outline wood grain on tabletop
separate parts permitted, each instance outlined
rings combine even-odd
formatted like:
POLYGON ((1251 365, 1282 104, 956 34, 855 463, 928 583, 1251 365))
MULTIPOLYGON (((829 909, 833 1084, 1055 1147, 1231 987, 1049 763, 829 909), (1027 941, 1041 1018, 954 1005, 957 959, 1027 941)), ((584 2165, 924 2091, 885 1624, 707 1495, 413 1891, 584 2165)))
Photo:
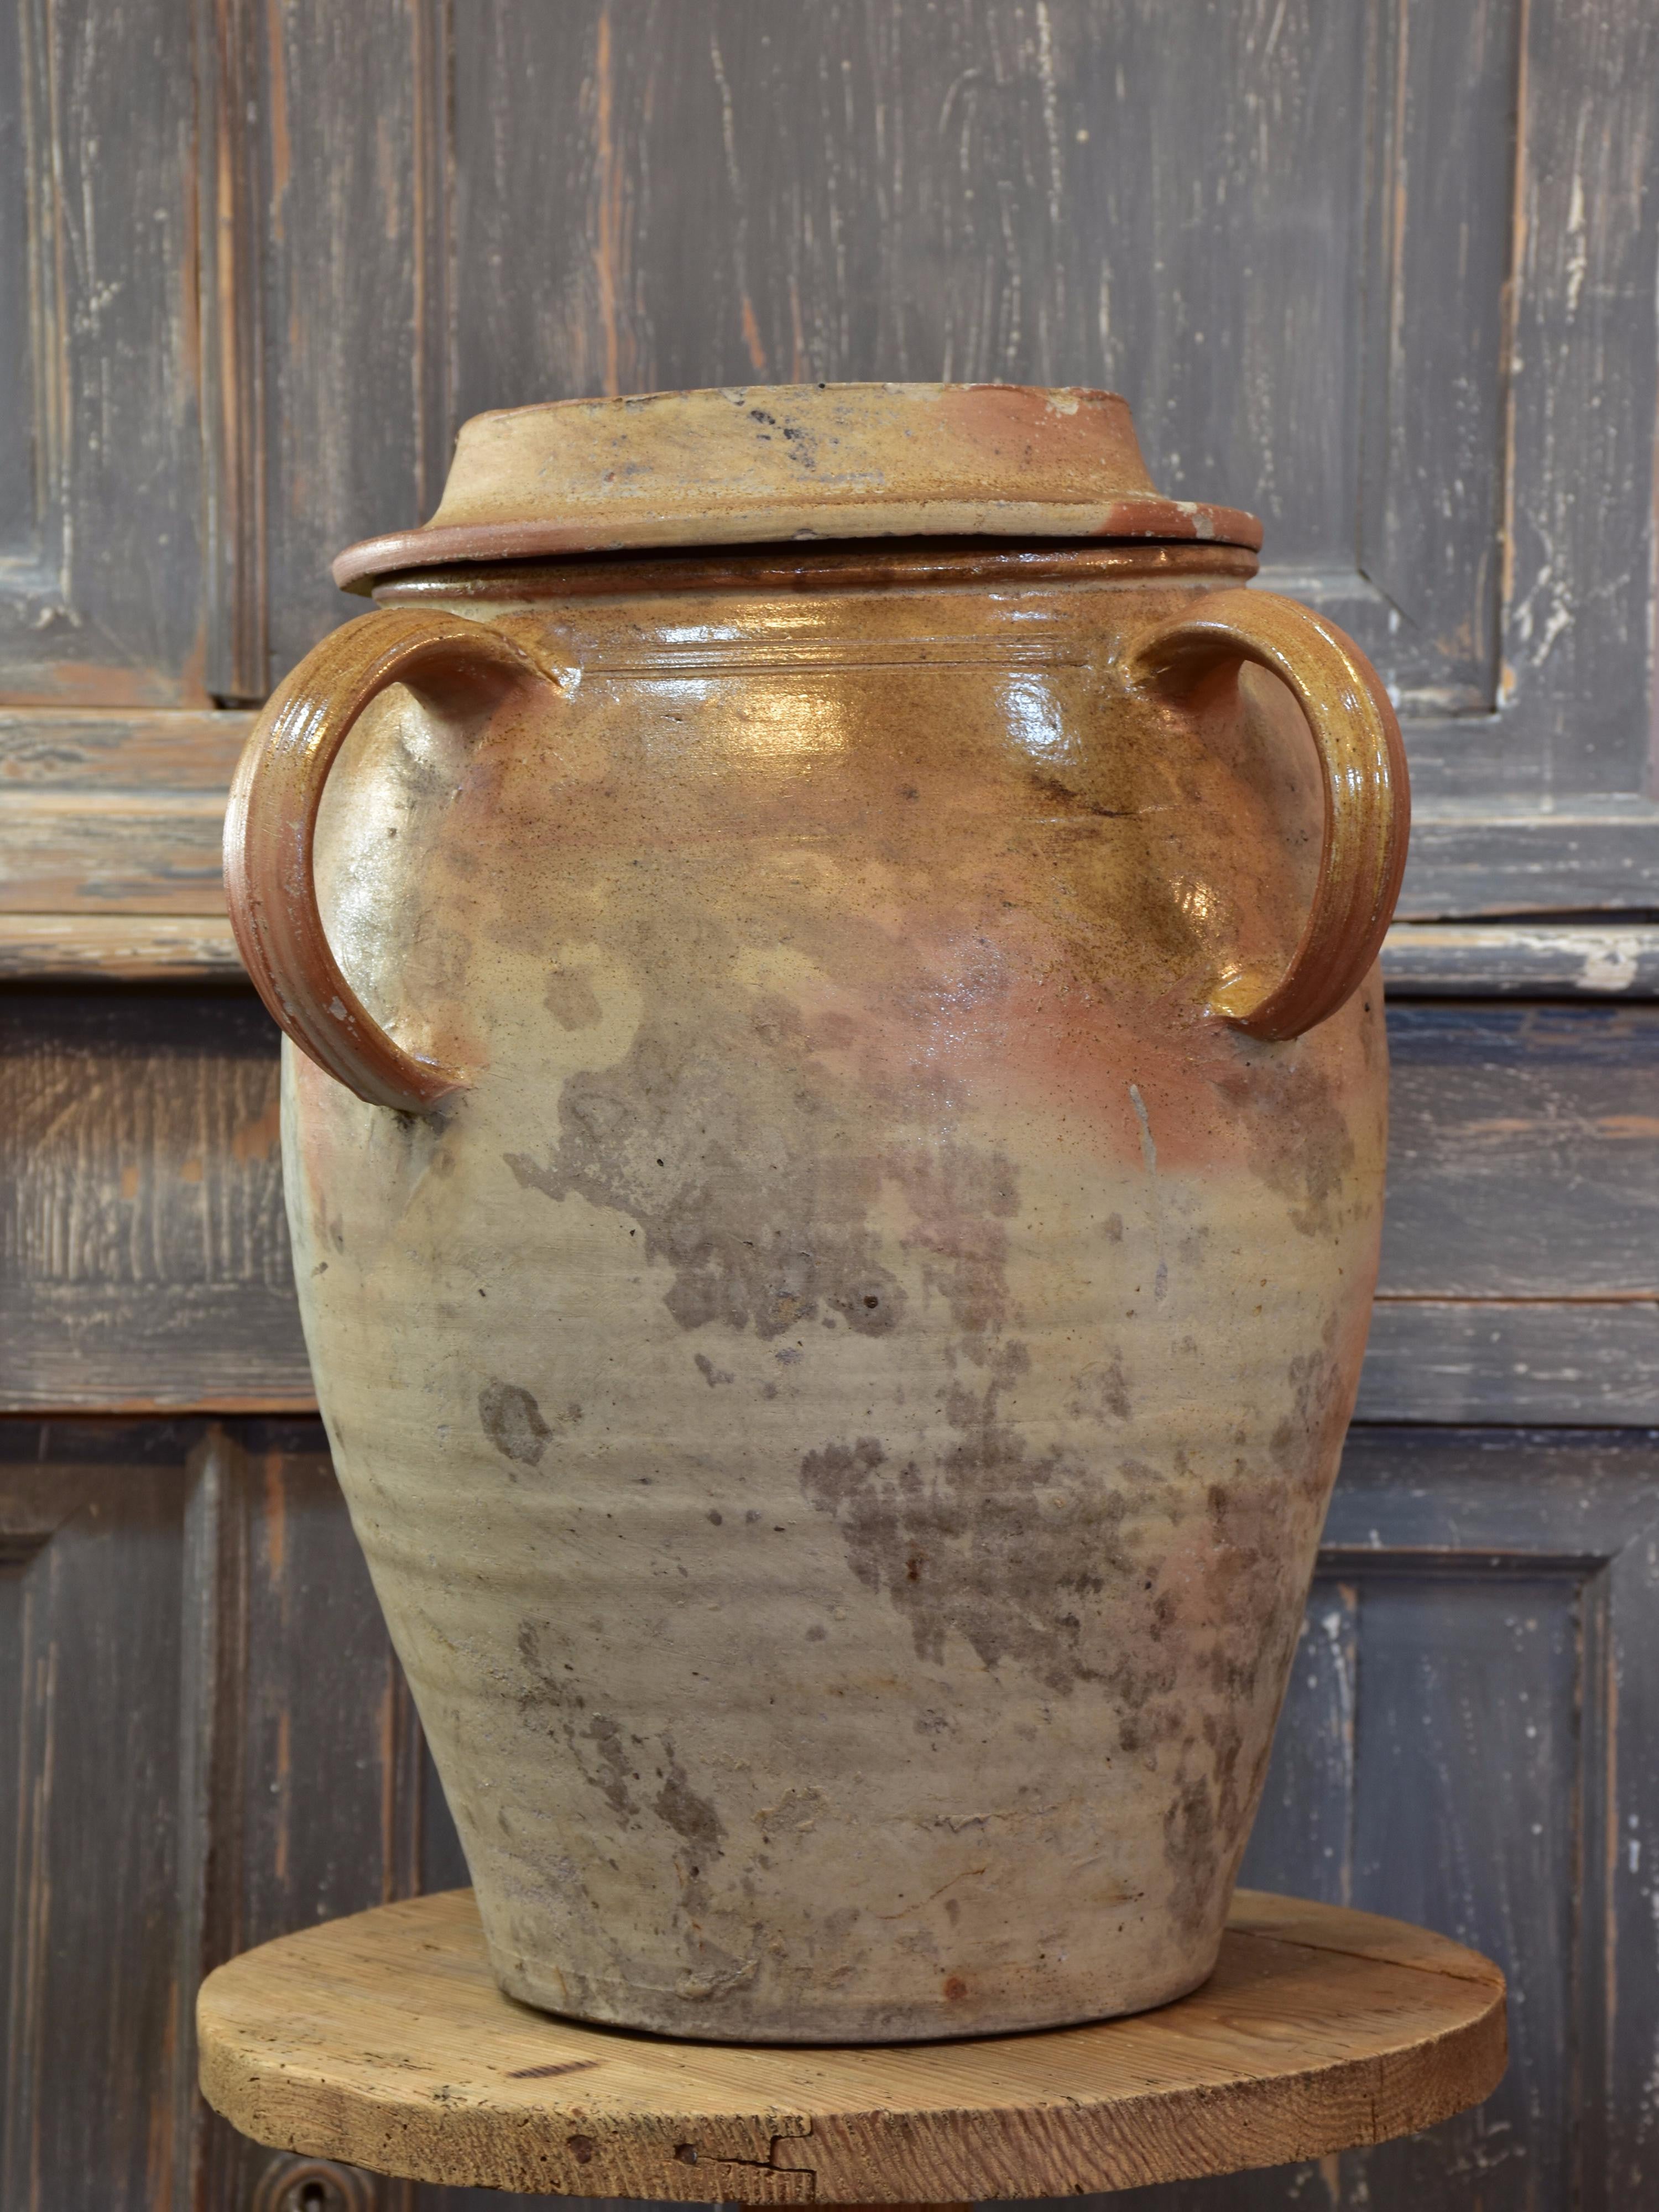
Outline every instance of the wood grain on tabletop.
POLYGON ((1392 2136, 1443 2118, 1486 2094, 1504 2067, 1503 1977, 1482 1957, 1428 1932, 1340 1909, 1241 1892, 1215 1976, 1195 1994, 1156 2012, 1088 2027, 951 2044, 828 2050, 687 2045, 543 2017, 500 1995, 489 1973, 470 1891, 426 1898, 280 1940, 222 1968, 204 1985, 198 2011, 204 2090, 214 2106, 257 2139, 440 2182, 574 2193, 764 2203, 922 2203, 1094 2190, 1260 2165, 1392 2136))

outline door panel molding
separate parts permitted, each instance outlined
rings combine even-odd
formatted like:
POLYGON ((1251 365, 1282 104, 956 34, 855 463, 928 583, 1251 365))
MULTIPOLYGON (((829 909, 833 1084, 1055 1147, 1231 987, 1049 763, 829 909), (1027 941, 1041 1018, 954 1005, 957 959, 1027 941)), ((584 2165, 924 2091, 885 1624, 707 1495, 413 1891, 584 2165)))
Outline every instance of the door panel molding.
POLYGON ((0 72, 0 100, 10 108, 4 191, 25 212, 21 231, 0 231, 4 251, 22 262, 0 272, 0 297, 26 318, 27 343, 3 364, 5 477, 15 503, 28 485, 27 511, 7 513, 0 572, 0 701, 152 708, 209 704, 201 674, 199 357, 196 288, 197 199, 190 17, 183 9, 73 9, 46 0, 10 0, 3 33, 15 64, 0 72))

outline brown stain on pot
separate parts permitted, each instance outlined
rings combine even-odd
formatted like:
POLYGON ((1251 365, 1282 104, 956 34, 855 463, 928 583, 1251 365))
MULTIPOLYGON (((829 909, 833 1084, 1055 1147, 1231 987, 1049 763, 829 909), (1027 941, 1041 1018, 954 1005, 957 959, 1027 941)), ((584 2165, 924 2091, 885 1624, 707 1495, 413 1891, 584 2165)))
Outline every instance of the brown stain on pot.
MULTIPOLYGON (((674 1274, 663 1302, 681 1328, 692 1332, 714 1322, 770 1340, 829 1313, 860 1335, 884 1334, 900 1320, 905 1291, 879 1260, 866 1216, 880 1178, 877 1164, 854 1149, 825 1151, 821 1133, 864 1119, 848 1087, 799 1058, 757 1070, 751 1048, 747 1081, 736 1080, 730 1024, 712 1012, 692 1036, 665 1021, 644 1024, 625 1059, 611 1068, 570 1076, 559 1098, 559 1143, 544 1163, 515 1152, 506 1162, 520 1184, 557 1202, 573 1194, 624 1214, 643 1231, 646 1259, 666 1261, 674 1274)), ((787 1006, 773 1015, 781 1037, 799 1026, 787 1006)))
POLYGON ((1291 1218, 1300 1233, 1311 1237, 1331 1233, 1336 1209, 1346 1201, 1356 1155, 1355 1140, 1333 1078, 1310 1056, 1295 1046, 1267 1054, 1248 1072, 1236 1070, 1217 1084, 1222 1096, 1237 1109, 1246 1137, 1249 1167, 1271 1188, 1296 1202, 1291 1218))
POLYGON ((478 1392, 478 1418, 492 1445, 506 1460, 532 1468, 540 1465, 551 1430, 543 1418, 534 1395, 520 1386, 492 1379, 478 1392))
POLYGON ((857 1581, 884 1595, 907 1621, 917 1657, 933 1667, 946 1664, 948 1638, 958 1635, 988 1670, 1017 1663, 1056 1695, 1069 1696, 1081 1681, 1100 1678, 1085 1635, 1084 1616, 1099 1612, 1103 1591, 1131 1591, 1140 1573, 1123 1523, 1155 1502, 1158 1484, 1145 1470, 1119 1470, 1115 1480, 1057 1446, 1036 1453, 1018 1431, 997 1416, 1005 1381, 1018 1370, 1024 1347, 1011 1342, 997 1355, 994 1376, 982 1388, 957 1387, 949 1393, 945 1412, 957 1439, 931 1455, 911 1455, 896 1462, 874 1437, 826 1444, 803 1456, 801 1489, 815 1510, 834 1521, 857 1581))
POLYGON ((694 1848, 705 1854, 718 1851, 725 1835, 724 1825, 713 1802, 693 1790, 670 1742, 664 1745, 668 1770, 653 1806, 659 1817, 694 1848))
POLYGON ((555 969, 549 976, 543 1003, 566 1032, 590 1029, 603 1018, 590 978, 582 971, 555 969))

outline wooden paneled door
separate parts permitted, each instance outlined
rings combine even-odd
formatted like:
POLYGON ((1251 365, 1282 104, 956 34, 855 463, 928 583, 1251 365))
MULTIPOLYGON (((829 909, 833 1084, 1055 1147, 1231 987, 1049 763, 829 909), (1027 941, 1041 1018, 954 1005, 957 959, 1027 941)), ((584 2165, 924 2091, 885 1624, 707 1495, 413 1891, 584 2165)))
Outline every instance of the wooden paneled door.
POLYGON ((1659 833, 1651 776, 1659 18, 1650 0, 0 0, 0 1650, 15 1694, 0 1702, 0 2212, 438 2212, 465 2199, 258 2152, 206 2116, 191 2087, 191 1996, 204 1966, 268 1933, 464 1875, 315 1424, 282 1220, 274 1032, 234 967, 216 880, 219 815, 251 706, 344 613, 325 563, 342 544, 431 511, 459 421, 481 408, 591 392, 845 377, 1109 384, 1129 395, 1159 485, 1262 513, 1271 582, 1328 608, 1367 644, 1401 706, 1419 801, 1413 860, 1388 959, 1395 1079, 1391 1208, 1372 1352, 1249 1871, 1252 1880, 1418 1917, 1496 1954, 1514 1977, 1513 2068, 1487 2106, 1415 2142, 1248 2179, 1143 2193, 1149 2207, 1594 2212, 1659 2200, 1659 833))

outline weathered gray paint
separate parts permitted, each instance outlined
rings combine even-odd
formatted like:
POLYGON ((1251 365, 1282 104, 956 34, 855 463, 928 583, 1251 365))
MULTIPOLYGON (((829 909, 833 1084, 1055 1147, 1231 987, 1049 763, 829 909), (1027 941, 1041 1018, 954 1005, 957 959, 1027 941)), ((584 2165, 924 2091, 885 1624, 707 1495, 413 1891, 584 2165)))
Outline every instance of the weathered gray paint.
POLYGON ((1601 916, 1571 921, 1541 920, 1503 923, 1395 924, 1383 947, 1382 963, 1389 998, 1395 1006, 1412 999, 1504 997, 1567 1000, 1587 998, 1640 1001, 1659 997, 1659 926, 1638 917, 1601 916))
POLYGON ((144 1000, 119 993, 17 999, 0 1028, 0 1404, 9 1409, 125 1407, 137 1409, 313 1403, 297 1330, 282 1198, 272 1032, 262 1010, 240 990, 183 1000, 144 1000))
POLYGON ((8 335, 0 452, 0 696, 9 702, 177 708, 209 705, 201 672, 201 426, 196 289, 198 240, 190 15, 179 6, 64 8, 23 0, 0 30, 0 197, 7 204, 0 290, 8 335))
POLYGON ((1374 1316, 1355 1417, 1362 1421, 1564 1423, 1593 1422, 1607 1426, 1646 1426, 1659 1405, 1659 1304, 1646 1300, 1583 1303, 1421 1300, 1378 1302, 1374 1316))
POLYGON ((1379 1285, 1384 1297, 1570 1300, 1659 1297, 1659 1011, 1649 1005, 1395 1005, 1390 1011, 1391 1101, 1389 1205, 1379 1285))

